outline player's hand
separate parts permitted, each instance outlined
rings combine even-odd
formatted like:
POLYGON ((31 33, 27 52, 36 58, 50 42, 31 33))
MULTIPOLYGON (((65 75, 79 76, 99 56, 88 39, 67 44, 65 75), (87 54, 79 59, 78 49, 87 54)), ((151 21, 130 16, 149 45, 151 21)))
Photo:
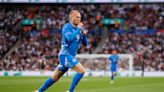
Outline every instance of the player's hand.
POLYGON ((84 29, 80 31, 83 33, 81 34, 86 35, 88 32, 88 30, 84 29))
POLYGON ((81 29, 81 33, 84 35, 86 35, 88 31, 84 28, 84 24, 81 22, 80 22, 77 27, 81 29))

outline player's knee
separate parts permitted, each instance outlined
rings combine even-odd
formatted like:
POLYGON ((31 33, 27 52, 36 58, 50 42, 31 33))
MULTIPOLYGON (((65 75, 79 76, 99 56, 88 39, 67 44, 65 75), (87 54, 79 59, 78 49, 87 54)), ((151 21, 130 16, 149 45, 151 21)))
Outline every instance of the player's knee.
POLYGON ((112 74, 115 76, 117 76, 117 73, 112 74))
POLYGON ((81 69, 80 73, 83 74, 85 74, 85 69, 81 69))
POLYGON ((60 74, 58 73, 54 73, 51 77, 54 81, 58 81, 60 77, 60 74))
POLYGON ((59 80, 59 76, 53 76, 52 74, 51 78, 55 81, 58 81, 59 80))

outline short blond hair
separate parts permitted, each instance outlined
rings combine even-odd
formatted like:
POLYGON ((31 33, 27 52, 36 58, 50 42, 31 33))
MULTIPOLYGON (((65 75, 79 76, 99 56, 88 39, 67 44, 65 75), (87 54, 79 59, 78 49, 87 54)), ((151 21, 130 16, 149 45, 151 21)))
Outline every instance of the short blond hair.
POLYGON ((71 10, 69 13, 69 18, 70 18, 72 14, 77 13, 81 13, 77 10, 71 10))

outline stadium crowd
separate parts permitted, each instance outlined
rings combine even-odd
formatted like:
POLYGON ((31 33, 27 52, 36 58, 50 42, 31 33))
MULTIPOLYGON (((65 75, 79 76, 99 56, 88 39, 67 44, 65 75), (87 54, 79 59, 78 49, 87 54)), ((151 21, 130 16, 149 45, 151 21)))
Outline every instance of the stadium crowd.
POLYGON ((22 43, 18 46, 20 47, 15 48, 13 52, 6 58, 4 60, 3 67, 4 65, 3 69, 8 70, 20 70, 18 71, 27 70, 39 70, 43 59, 44 61, 48 60, 48 62, 46 64, 45 68, 51 70, 50 68, 51 66, 57 64, 53 61, 56 61, 58 53, 57 52, 59 51, 59 47, 60 39, 58 35, 56 33, 56 36, 50 36, 47 38, 45 38, 41 36, 31 37, 27 37, 23 38, 22 43), (54 40, 55 38, 55 42, 54 40), (54 49, 55 48, 57 49, 54 49))
MULTIPOLYGON (((86 48, 81 46, 78 53, 93 53, 98 44, 101 40, 101 36, 103 31, 103 25, 101 21, 102 18, 121 18, 125 21, 117 27, 115 28, 125 30, 131 29, 136 30, 140 29, 144 30, 149 29, 156 29, 154 30, 164 29, 164 9, 163 5, 150 4, 146 5, 139 4, 129 5, 125 4, 125 5, 120 4, 118 5, 111 5, 105 4, 95 5, 89 4, 91 5, 68 5, 44 6, 35 6, 27 11, 27 9, 17 9, 9 11, 10 12, 4 12, 6 9, 0 10, 0 18, 0 28, 5 28, 9 31, 1 33, 0 37, 4 39, 0 41, 0 56, 3 57, 6 51, 12 46, 16 43, 18 34, 13 36, 10 31, 23 19, 29 18, 32 19, 40 19, 42 20, 38 27, 29 31, 25 35, 21 36, 20 43, 13 51, 10 55, 5 58, 0 63, 0 70, 39 70, 41 65, 41 61, 45 61, 45 70, 53 70, 55 67, 58 61, 57 57, 60 47, 61 36, 60 31, 61 28, 64 23, 68 22, 68 12, 73 9, 78 9, 82 14, 82 21, 85 25, 89 32, 88 35, 89 40, 89 44, 86 48), (10 17, 5 16, 4 17, 5 13, 10 17)), ((113 33, 109 32, 108 37, 106 41, 99 52, 99 53, 104 54, 111 54, 115 49, 118 53, 135 54, 135 69, 141 70, 143 61, 145 63, 145 69, 149 71, 160 70, 164 71, 164 43, 162 39, 164 39, 163 33, 158 33, 151 35, 144 35, 124 34, 120 35, 113 33)), ((104 69, 105 63, 100 65, 92 63, 86 63, 85 67, 91 66, 92 70, 100 70, 104 69)))
MULTIPOLYGON (((127 29, 132 29, 136 30, 141 29, 145 30, 148 29, 158 29, 156 30, 162 29, 164 28, 163 23, 164 25, 164 8, 162 4, 161 5, 159 4, 137 4, 129 5, 123 4, 125 5, 110 5, 112 6, 106 5, 100 5, 101 13, 102 14, 101 16, 105 18, 123 18, 124 20, 124 22, 120 24, 119 23, 118 29, 129 30, 127 29)), ((116 27, 117 29, 117 24, 116 27)))
POLYGON ((18 39, 18 37, 16 33, 12 32, 10 33, 4 30, 0 30, 0 40, 1 38, 0 43, 0 60, 6 52, 10 50, 11 47, 15 44, 18 39))
POLYGON ((25 17, 24 13, 25 15, 25 10, 17 9, 11 10, 5 9, 1 9, 0 12, 0 29, 11 31, 13 30, 13 29, 21 19, 23 19, 25 17))

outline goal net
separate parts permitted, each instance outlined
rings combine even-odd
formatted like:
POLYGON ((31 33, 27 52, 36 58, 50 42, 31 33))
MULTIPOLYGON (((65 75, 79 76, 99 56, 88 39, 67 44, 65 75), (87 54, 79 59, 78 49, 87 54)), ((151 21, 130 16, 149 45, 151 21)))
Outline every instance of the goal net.
MULTIPOLYGON (((111 64, 108 62, 108 58, 112 55, 110 54, 78 54, 76 57, 78 58, 79 62, 83 63, 82 64, 85 68, 86 72, 85 76, 109 76, 111 74, 109 65, 111 64)), ((118 66, 117 72, 118 76, 133 76, 133 56, 130 54, 118 54, 119 57, 118 66)), ((72 71, 70 69, 69 74, 70 76, 72 71)))

